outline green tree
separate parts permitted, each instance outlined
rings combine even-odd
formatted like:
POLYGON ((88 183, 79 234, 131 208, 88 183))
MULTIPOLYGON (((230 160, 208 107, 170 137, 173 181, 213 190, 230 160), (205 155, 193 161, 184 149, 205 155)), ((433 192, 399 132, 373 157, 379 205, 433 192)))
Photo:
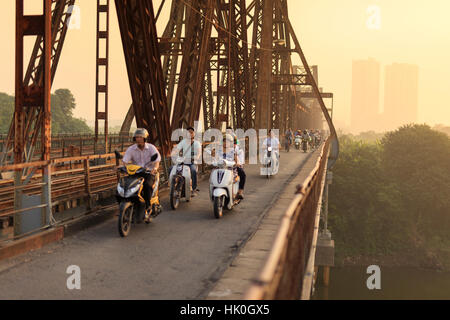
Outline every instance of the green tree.
POLYGON ((342 243, 343 247, 349 249, 349 253, 359 253, 364 252, 370 254, 385 252, 392 247, 391 243, 385 241, 387 232, 390 233, 391 219, 390 210, 379 200, 383 197, 384 201, 394 201, 386 197, 393 194, 386 190, 389 186, 384 183, 381 162, 381 145, 377 143, 368 143, 360 141, 355 141, 350 137, 346 136, 340 138, 341 151, 339 159, 333 171, 334 175, 333 183, 330 189, 330 224, 332 231, 337 238, 336 240, 342 243))
POLYGON ((58 89, 52 96, 52 134, 67 133, 92 133, 92 131, 89 127, 84 120, 78 119, 73 117, 73 112, 76 106, 75 99, 72 93, 67 89, 58 89))
MULTIPOLYGON (((75 99, 72 93, 67 89, 57 89, 53 95, 52 93, 51 102, 52 124, 52 134, 69 133, 92 133, 91 129, 84 120, 75 118, 73 112, 76 106, 75 99)), ((0 92, 0 133, 7 133, 13 116, 14 106, 14 97, 0 92)))
POLYGON ((349 135, 340 137, 341 153, 333 171, 334 177, 329 196, 330 206, 329 224, 337 243, 337 255, 342 256, 405 253, 412 253, 418 255, 435 251, 441 253, 450 247, 450 175, 450 140, 448 136, 433 130, 425 125, 409 125, 389 133, 381 140, 371 143, 355 140, 359 138, 349 135))
POLYGON ((396 184, 400 193, 408 218, 416 232, 429 235, 441 231, 449 235, 448 229, 443 231, 443 226, 450 226, 450 139, 446 134, 432 130, 428 125, 409 125, 400 128, 396 131, 388 133, 382 141, 383 149, 382 156, 384 169, 387 180, 396 184))
POLYGON ((8 132, 11 122, 13 114, 14 106, 14 97, 8 95, 4 93, 0 93, 0 133, 4 134, 8 132))

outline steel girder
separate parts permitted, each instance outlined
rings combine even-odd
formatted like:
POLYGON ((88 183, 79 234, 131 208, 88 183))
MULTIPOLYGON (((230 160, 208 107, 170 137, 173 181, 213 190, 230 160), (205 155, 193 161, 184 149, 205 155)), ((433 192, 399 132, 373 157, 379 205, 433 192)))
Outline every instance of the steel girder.
MULTIPOLYGON (((4 149, 5 150, 0 159, 0 164, 6 164, 15 161, 16 163, 32 161, 39 135, 42 137, 42 127, 44 116, 44 105, 43 98, 36 98, 43 95, 44 65, 45 50, 49 50, 51 59, 50 81, 53 81, 57 68, 67 31, 68 23, 72 13, 70 9, 74 4, 76 0, 51 0, 51 34, 50 49, 45 47, 44 42, 44 35, 42 34, 43 22, 37 21, 43 18, 25 18, 25 20, 19 15, 16 17, 17 29, 23 31, 28 20, 36 20, 41 27, 41 32, 35 32, 27 31, 25 35, 37 35, 36 40, 25 75, 21 84, 27 97, 21 102, 22 106, 17 110, 11 123, 4 149), (36 99, 32 99, 33 94, 36 99)), ((21 65, 23 62, 23 47, 21 44, 20 33, 16 35, 18 43, 17 52, 21 65)), ((41 148, 41 159, 47 156, 44 149, 46 141, 41 148)), ((23 2, 18 1, 16 4, 17 8, 23 7, 23 2)), ((50 132, 47 131, 48 139, 50 139, 50 132)), ((20 69, 23 70, 23 66, 16 66, 20 69)), ((45 116, 49 118, 49 113, 45 116)), ((16 93, 18 89, 16 85, 16 93)))
MULTIPOLYGON (((161 56, 163 56, 163 62, 162 66, 163 70, 169 115, 172 113, 172 109, 175 91, 178 79, 178 75, 177 71, 180 59, 182 55, 182 45, 184 40, 182 31, 186 23, 188 11, 187 12, 185 3, 181 0, 172 0, 169 20, 165 28, 162 36, 159 40, 159 47, 161 56)), ((127 135, 129 132, 133 121, 135 117, 133 105, 131 105, 122 125, 121 134, 127 135)), ((165 1, 162 1, 158 12, 158 16, 164 7, 165 1)), ((157 15, 156 20, 159 19, 157 15)))
POLYGON ((170 114, 173 106, 176 83, 177 71, 180 59, 182 55, 182 43, 184 39, 182 39, 182 33, 188 13, 185 3, 180 0, 173 0, 172 3, 169 21, 160 40, 160 48, 164 57, 163 62, 163 71, 165 79, 167 98, 169 110, 170 114))
MULTIPOLYGON (((272 92, 271 103, 272 101, 271 110, 272 115, 271 118, 272 122, 271 126, 274 128, 278 128, 283 132, 286 130, 289 117, 289 105, 290 101, 289 96, 289 83, 281 83, 275 80, 281 75, 287 75, 291 74, 290 38, 288 29, 281 17, 281 13, 275 5, 274 7, 273 34, 274 48, 272 58, 272 73, 271 86, 272 92)), ((287 10, 287 1, 282 1, 284 6, 287 10)))
POLYGON ((247 129, 251 127, 252 123, 251 118, 251 108, 248 107, 251 103, 248 42, 247 31, 247 9, 245 0, 220 0, 218 6, 217 14, 220 27, 218 31, 220 44, 224 44, 226 59, 219 59, 219 66, 225 62, 226 64, 228 88, 222 92, 229 94, 227 100, 231 102, 231 113, 233 117, 233 125, 237 128, 247 129))
POLYGON ((97 0, 97 21, 96 44, 96 85, 95 116, 95 149, 97 152, 97 147, 99 135, 99 125, 100 121, 104 121, 104 127, 103 131, 104 137, 104 152, 106 153, 108 149, 108 92, 109 94, 108 86, 109 78, 108 80, 109 72, 109 28, 110 6, 110 0, 106 0, 106 2, 102 2, 102 0, 97 0), (100 83, 100 74, 103 73, 104 83, 100 83), (105 25, 101 25, 100 20, 101 22, 102 16, 105 23, 105 25), (101 52, 104 52, 105 56, 101 56, 101 52), (103 101, 103 109, 100 107, 102 106, 101 101, 103 101), (100 49, 102 46, 103 50, 100 49))
POLYGON ((16 0, 16 80, 15 93, 16 97, 15 101, 14 138, 14 163, 17 164, 24 162, 24 153, 27 137, 25 134, 28 130, 33 129, 36 135, 39 127, 41 132, 41 148, 42 156, 41 160, 50 160, 51 117, 50 112, 51 67, 52 21, 51 0, 43 0, 43 14, 38 16, 24 16, 24 0, 16 0), (26 35, 33 35, 42 37, 42 47, 40 63, 41 67, 37 69, 39 76, 39 82, 29 86, 23 82, 23 68, 24 56, 23 58, 24 38, 26 35), (26 111, 23 107, 41 107, 40 111, 41 115, 35 123, 33 128, 27 127, 28 123, 25 122, 26 111))
POLYGON ((186 26, 186 34, 183 46, 183 56, 177 91, 172 120, 172 130, 193 125, 199 118, 200 113, 203 84, 208 60, 208 56, 212 27, 212 22, 215 5, 215 0, 194 0, 189 2, 188 11, 188 22, 186 26))
POLYGON ((262 3, 262 25, 260 35, 261 33, 261 44, 258 65, 258 74, 257 78, 258 82, 257 87, 256 120, 256 125, 257 129, 272 129, 272 114, 271 110, 272 92, 271 88, 273 41, 273 16, 274 0, 264 0, 262 3))
POLYGON ((339 155, 339 143, 334 125, 330 116, 327 108, 322 98, 322 95, 312 73, 297 37, 291 23, 289 19, 287 8, 282 5, 282 0, 275 0, 277 8, 281 11, 282 15, 282 19, 288 28, 289 32, 295 46, 295 50, 300 57, 303 66, 307 74, 308 78, 311 82, 312 91, 320 106, 322 112, 328 124, 332 141, 328 165, 328 169, 331 169, 334 165, 339 155))
POLYGON ((252 27, 252 44, 250 52, 250 57, 249 61, 250 65, 250 83, 251 101, 249 106, 251 114, 252 124, 254 128, 258 127, 256 112, 257 108, 258 84, 259 79, 260 59, 261 44, 262 36, 263 14, 263 0, 254 0, 247 10, 247 14, 250 15, 249 23, 249 27, 252 27))
POLYGON ((151 0, 115 0, 117 14, 127 68, 129 81, 133 103, 133 107, 138 127, 146 128, 151 132, 150 141, 160 146, 162 153, 166 156, 171 148, 169 112, 165 90, 165 86, 157 37, 155 17, 151 0))
POLYGON ((205 130, 213 128, 216 126, 216 119, 214 113, 214 101, 212 85, 212 71, 210 65, 205 74, 203 93, 203 110, 204 126, 205 130))

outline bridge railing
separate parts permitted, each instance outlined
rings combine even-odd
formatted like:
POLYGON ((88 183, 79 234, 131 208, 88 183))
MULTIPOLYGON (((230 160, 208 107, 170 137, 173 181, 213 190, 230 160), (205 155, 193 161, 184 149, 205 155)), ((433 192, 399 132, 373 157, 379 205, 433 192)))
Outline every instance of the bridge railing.
POLYGON ((321 201, 330 145, 330 138, 322 145, 321 154, 314 168, 303 184, 299 186, 294 199, 282 219, 274 243, 267 260, 262 270, 245 295, 245 299, 254 300, 276 300, 299 299, 305 296, 304 291, 311 287, 313 265, 314 245, 317 236, 321 201))
MULTIPOLYGON (((0 166, 0 190, 0 242, 22 237, 34 232, 42 230, 74 218, 117 206, 113 198, 118 180, 117 166, 119 162, 115 157, 114 152, 102 155, 93 155, 70 157, 13 165, 0 166), (44 169, 48 170, 49 174, 44 175, 44 169), (47 198, 40 196, 48 194, 47 198), (23 174, 25 171, 29 176, 23 174)), ((164 165, 160 165, 160 188, 168 187, 168 168, 171 161, 171 157, 163 157, 164 165)), ((199 168, 200 173, 205 173, 211 168, 203 163, 199 168)))
POLYGON ((23 236, 56 225, 55 215, 59 215, 59 223, 67 218, 61 213, 84 206, 78 213, 82 215, 101 208, 95 201, 110 196, 116 185, 117 181, 116 161, 114 154, 106 154, 58 159, 14 165, 0 166, 0 174, 7 177, 0 180, 0 230, 0 240, 7 240, 23 236), (22 175, 24 168, 30 172, 29 176, 22 175), (11 227, 14 227, 14 234, 11 234, 11 227), (9 229, 10 233, 6 234, 5 229, 9 229))
MULTIPOLYGON (((124 151, 133 143, 132 135, 114 134, 109 134, 107 139, 108 143, 105 151, 105 135, 99 135, 97 143, 95 140, 95 136, 91 134, 59 134, 52 137, 50 155, 52 159, 71 157, 92 155, 100 153, 111 153, 115 150, 124 151)), ((7 163, 2 163, 3 165, 10 164, 9 162, 12 162, 12 154, 13 150, 5 150, 7 135, 0 134, 0 160, 5 152, 8 154, 10 159, 7 163)), ((41 150, 40 141, 36 141, 36 150, 41 150)), ((40 156, 37 152, 33 158, 33 161, 38 161, 40 156)))

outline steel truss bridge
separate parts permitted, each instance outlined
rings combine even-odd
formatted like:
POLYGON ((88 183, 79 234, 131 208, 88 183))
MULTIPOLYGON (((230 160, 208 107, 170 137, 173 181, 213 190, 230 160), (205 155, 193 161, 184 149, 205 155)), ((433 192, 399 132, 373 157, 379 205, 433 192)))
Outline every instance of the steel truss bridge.
MULTIPOLYGON (((282 132, 289 128, 325 129, 329 133, 310 175, 298 191, 299 196, 294 199, 296 209, 288 212, 293 225, 282 224, 280 231, 286 236, 296 237, 294 242, 279 239, 265 270, 271 279, 255 281, 261 285, 252 288, 253 296, 258 298, 299 297, 303 286, 285 289, 294 274, 298 283, 307 273, 307 267, 314 243, 315 214, 322 200, 325 174, 337 160, 339 150, 337 137, 331 115, 332 109, 325 104, 324 99, 333 99, 333 94, 325 92, 318 85, 318 66, 309 66, 291 22, 287 0, 114 0, 97 0, 97 31, 96 67, 95 133, 87 144, 90 153, 66 152, 65 138, 52 141, 51 126, 51 89, 65 41, 76 0, 43 0, 43 15, 24 15, 24 0, 16 0, 16 47, 15 110, 8 134, 2 138, 3 145, 0 156, 0 174, 11 174, 0 182, 0 220, 3 227, 14 226, 13 240, 22 238, 37 230, 57 227, 54 216, 77 206, 66 203, 86 199, 86 212, 94 212, 103 198, 110 196, 116 182, 112 149, 129 145, 129 133, 133 120, 140 127, 147 128, 151 134, 150 140, 158 147, 164 157, 168 158, 173 145, 171 131, 201 122, 204 129, 230 127, 244 129, 278 129, 282 132), (115 137, 108 133, 108 88, 110 20, 113 8, 117 14, 132 100, 119 136, 115 137), (23 212, 33 210, 41 217, 36 228, 24 230, 23 212), (24 37, 35 37, 35 43, 29 60, 25 62, 24 37), (163 30, 157 30, 164 9, 171 12, 163 30), (288 257, 297 258, 300 253, 300 270, 288 257), (303 244, 296 256, 289 254, 297 249, 291 243, 303 244), (305 233, 292 229, 299 222, 305 233), (286 273, 281 275, 275 266, 282 266, 286 273), (300 218, 308 221, 308 225, 301 225, 300 218), (295 66, 294 58, 301 62, 295 66)), ((79 144, 82 150, 84 145, 82 137, 79 144)))

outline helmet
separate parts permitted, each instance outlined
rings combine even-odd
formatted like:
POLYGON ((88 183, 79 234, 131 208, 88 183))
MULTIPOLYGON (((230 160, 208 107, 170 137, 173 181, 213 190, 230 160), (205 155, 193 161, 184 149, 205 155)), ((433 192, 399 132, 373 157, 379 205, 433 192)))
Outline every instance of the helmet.
POLYGON ((139 128, 134 132, 133 137, 133 141, 137 141, 136 140, 137 137, 141 137, 144 138, 144 141, 148 141, 147 140, 149 136, 149 135, 148 131, 144 128, 139 128))

